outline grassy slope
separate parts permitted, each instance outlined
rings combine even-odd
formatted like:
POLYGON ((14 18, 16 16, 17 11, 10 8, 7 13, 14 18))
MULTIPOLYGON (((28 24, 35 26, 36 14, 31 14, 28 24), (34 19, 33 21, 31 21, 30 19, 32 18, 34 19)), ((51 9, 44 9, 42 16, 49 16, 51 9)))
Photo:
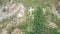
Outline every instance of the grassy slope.
MULTIPOLYGON (((36 15, 34 17, 35 19, 33 20, 33 22, 31 21, 31 24, 30 24, 30 21, 31 19, 30 19, 30 16, 26 16, 28 17, 26 23, 24 22, 24 23, 21 23, 19 24, 19 28, 21 28, 25 34, 60 34, 56 32, 56 29, 52 29, 51 27, 46 27, 44 24, 44 23, 47 23, 45 22, 46 19, 45 19, 45 16, 43 15, 43 13, 42 13, 42 8, 47 8, 47 11, 49 12, 49 11, 51 11, 51 8, 50 7, 51 4, 56 4, 58 2, 58 0, 15 0, 17 2, 23 3, 28 9, 31 5, 32 7, 37 8, 37 11, 34 11, 35 13, 34 14, 36 15), (31 31, 27 31, 27 28, 32 25, 32 30, 31 31), (37 8, 39 6, 40 8, 37 8), (33 24, 33 25, 32 24, 33 24), (43 27, 42 27, 43 26, 43 27), (34 27, 34 28, 33 28, 34 27)), ((56 21, 59 27, 60 26, 59 22, 60 23, 60 19, 58 19, 56 21)), ((47 18, 51 15, 49 13, 47 13, 48 15, 46 15, 47 18)), ((8 19, 7 22, 5 21, 5 23, 9 22, 8 19)), ((54 17, 51 17, 54 18, 54 17)), ((53 19, 53 20, 55 20, 53 19)))

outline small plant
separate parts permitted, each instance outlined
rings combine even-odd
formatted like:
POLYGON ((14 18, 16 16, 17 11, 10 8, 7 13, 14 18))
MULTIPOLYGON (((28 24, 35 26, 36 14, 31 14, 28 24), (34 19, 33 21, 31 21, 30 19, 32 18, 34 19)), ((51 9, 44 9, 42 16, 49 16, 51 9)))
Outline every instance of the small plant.
POLYGON ((58 13, 60 13, 60 5, 57 6, 58 13))
POLYGON ((3 12, 6 12, 6 9, 4 7, 3 12))

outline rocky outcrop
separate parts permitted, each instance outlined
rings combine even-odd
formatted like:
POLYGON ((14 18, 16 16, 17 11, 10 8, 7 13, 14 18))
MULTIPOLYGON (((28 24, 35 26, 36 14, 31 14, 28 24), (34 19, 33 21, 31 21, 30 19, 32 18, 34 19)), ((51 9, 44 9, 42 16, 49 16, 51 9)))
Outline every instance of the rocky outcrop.
POLYGON ((7 5, 1 7, 0 10, 0 22, 4 20, 5 19, 9 18, 17 14, 18 15, 21 17, 22 17, 25 11, 25 8, 22 3, 13 3, 11 4, 10 2, 10 5, 8 1, 7 5))

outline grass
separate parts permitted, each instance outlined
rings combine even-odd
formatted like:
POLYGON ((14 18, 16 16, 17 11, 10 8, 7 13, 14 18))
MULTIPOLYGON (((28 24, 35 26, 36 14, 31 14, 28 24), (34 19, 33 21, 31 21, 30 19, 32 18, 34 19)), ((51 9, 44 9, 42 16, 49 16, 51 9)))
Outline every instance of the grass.
POLYGON ((40 6, 41 6, 46 3, 51 4, 55 4, 59 1, 57 0, 15 0, 16 2, 23 3, 27 8, 31 6, 33 7, 40 6))

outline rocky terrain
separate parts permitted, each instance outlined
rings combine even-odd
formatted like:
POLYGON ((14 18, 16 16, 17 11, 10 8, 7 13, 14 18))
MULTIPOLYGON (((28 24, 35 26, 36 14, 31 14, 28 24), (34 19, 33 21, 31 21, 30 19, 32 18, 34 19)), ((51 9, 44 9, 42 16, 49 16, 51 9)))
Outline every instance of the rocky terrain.
POLYGON ((38 0, 7 0, 4 2, 1 1, 3 0, 0 0, 0 2, 2 2, 0 5, 0 34, 60 34, 60 12, 59 14, 60 10, 60 1, 58 0, 48 0, 50 1, 46 0, 40 0, 42 1, 38 0))

